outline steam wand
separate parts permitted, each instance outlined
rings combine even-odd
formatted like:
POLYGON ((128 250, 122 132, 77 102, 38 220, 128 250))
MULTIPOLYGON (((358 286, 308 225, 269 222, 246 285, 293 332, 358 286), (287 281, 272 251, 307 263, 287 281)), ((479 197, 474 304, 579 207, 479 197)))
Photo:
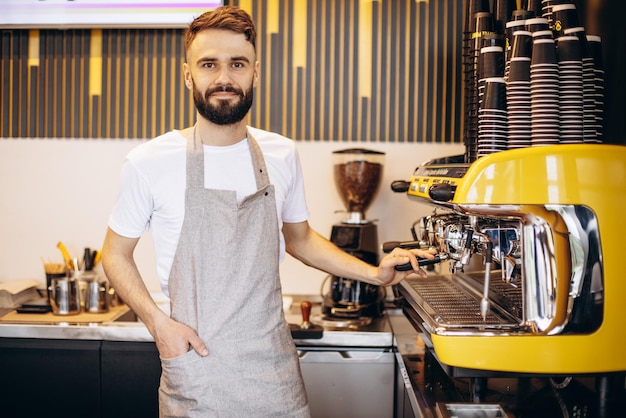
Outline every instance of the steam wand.
POLYGON ((480 304, 481 315, 482 315, 484 321, 486 321, 487 314, 490 308, 490 304, 488 296, 490 276, 491 272, 492 254, 492 249, 493 245, 491 241, 487 241, 485 244, 485 272, 483 294, 480 304))

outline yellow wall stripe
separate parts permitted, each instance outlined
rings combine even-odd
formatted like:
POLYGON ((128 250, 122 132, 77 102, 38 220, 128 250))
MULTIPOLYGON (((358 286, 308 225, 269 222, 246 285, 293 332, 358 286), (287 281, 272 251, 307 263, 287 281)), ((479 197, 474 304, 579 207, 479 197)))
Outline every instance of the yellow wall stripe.
POLYGON ((89 84, 89 96, 100 96, 102 93, 102 38, 102 29, 95 29, 91 31, 90 41, 89 84))

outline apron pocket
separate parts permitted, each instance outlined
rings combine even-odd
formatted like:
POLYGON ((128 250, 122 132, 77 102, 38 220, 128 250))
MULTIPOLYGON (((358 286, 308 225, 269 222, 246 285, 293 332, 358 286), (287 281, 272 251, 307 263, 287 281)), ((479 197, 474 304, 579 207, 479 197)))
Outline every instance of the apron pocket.
POLYGON ((208 357, 204 358, 199 355, 193 349, 188 352, 180 356, 169 359, 161 359, 162 371, 159 392, 159 400, 162 416, 186 416, 189 414, 180 412, 198 407, 198 399, 206 398, 210 389, 207 385, 206 379, 202 377, 208 372, 205 369, 210 361, 208 357))
POLYGON ((160 358, 163 367, 169 366, 173 367, 197 361, 201 359, 202 357, 198 355, 194 349, 190 349, 189 351, 181 355, 175 357, 164 359, 165 358, 160 358))

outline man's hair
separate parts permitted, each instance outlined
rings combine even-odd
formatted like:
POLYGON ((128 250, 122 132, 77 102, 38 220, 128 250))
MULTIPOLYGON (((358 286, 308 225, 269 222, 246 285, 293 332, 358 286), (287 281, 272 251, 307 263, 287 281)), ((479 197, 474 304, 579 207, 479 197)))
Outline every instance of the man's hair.
POLYGON ((246 40, 250 42, 256 51, 256 32, 255 25, 250 15, 241 8, 233 6, 223 6, 211 11, 205 12, 194 20, 187 29, 185 33, 185 57, 191 44, 198 33, 205 30, 214 29, 228 30, 245 35, 246 40))

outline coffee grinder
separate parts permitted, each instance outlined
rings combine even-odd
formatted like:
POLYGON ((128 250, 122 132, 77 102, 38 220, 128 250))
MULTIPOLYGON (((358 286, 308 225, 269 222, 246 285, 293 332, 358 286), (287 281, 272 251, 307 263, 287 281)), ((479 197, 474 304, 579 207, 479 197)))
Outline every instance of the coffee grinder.
MULTIPOLYGON (((378 265, 379 251, 377 226, 374 222, 365 218, 365 212, 373 200, 379 188, 383 170, 384 153, 365 149, 346 149, 333 152, 334 179, 337 190, 347 210, 348 217, 339 224, 333 225, 330 240, 344 251, 372 265, 378 265)), ((330 290, 323 296, 322 313, 325 320, 346 321, 348 325, 363 324, 363 321, 381 315, 386 294, 384 288, 344 277, 330 276, 330 290)))

